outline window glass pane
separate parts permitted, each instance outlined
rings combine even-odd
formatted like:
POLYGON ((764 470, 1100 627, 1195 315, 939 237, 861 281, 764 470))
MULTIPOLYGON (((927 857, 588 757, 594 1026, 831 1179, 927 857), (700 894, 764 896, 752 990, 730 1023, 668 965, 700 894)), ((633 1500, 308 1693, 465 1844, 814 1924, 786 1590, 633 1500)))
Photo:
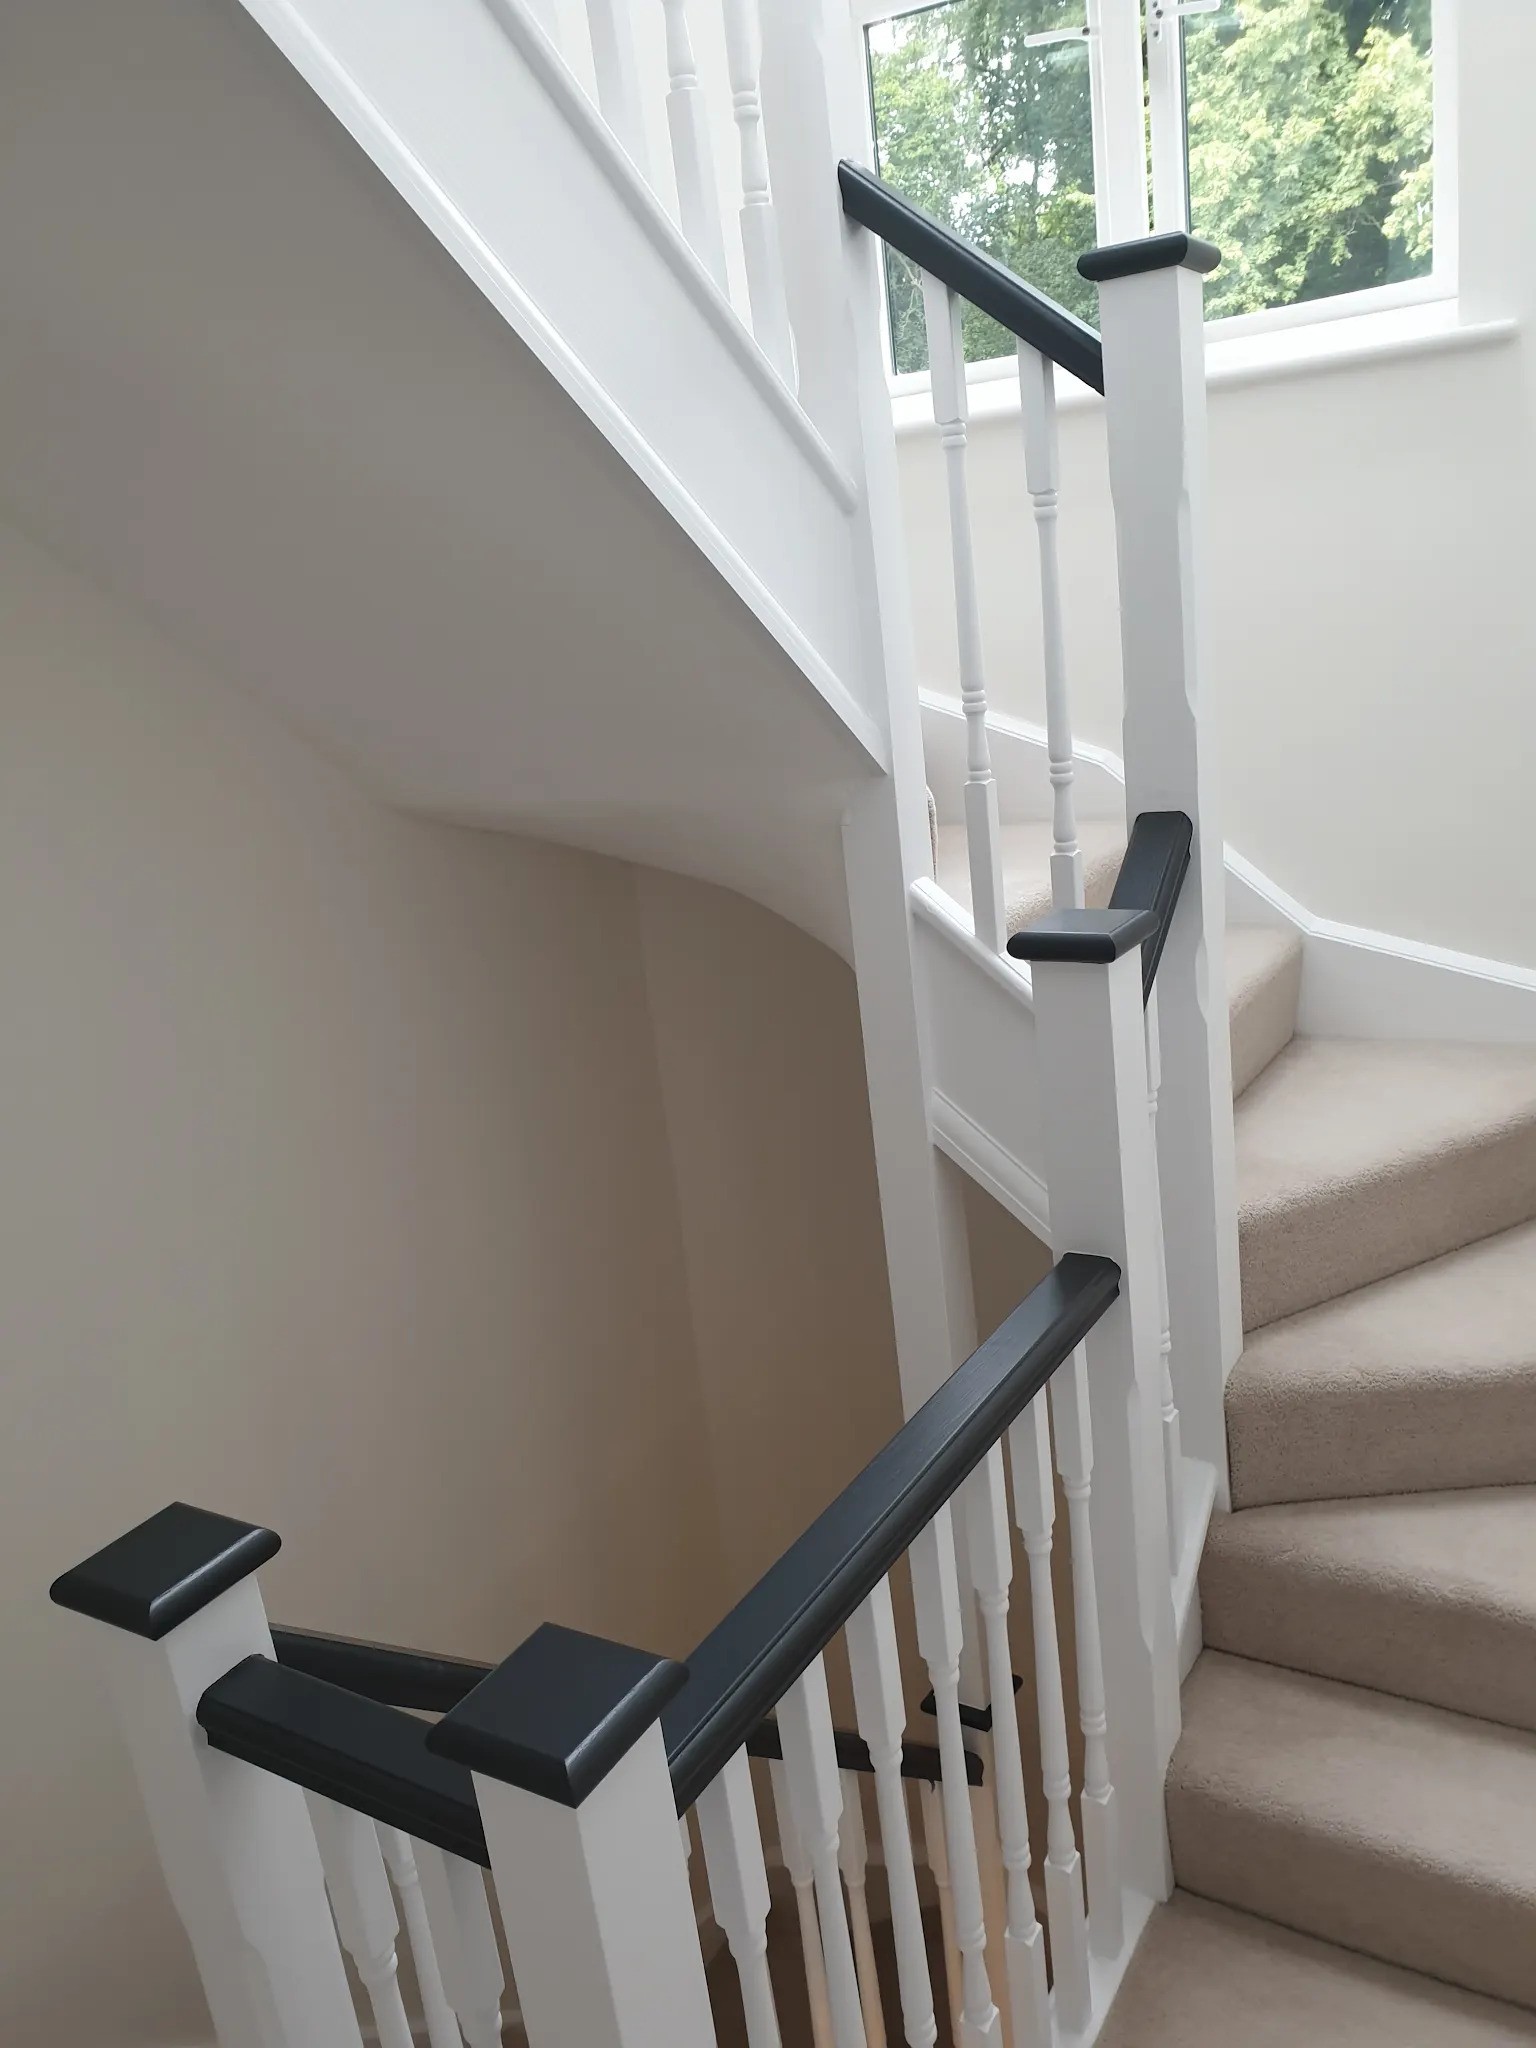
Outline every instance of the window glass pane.
POLYGON ((1206 285, 1206 317, 1219 318, 1352 292, 1430 273, 1433 266, 1433 106, 1429 0, 1226 0, 1218 13, 1187 18, 1184 24, 1190 214, 1193 229, 1222 248, 1223 264, 1206 285))
MULTIPOLYGON (((871 26, 867 40, 878 170, 894 187, 1083 318, 1095 318, 1095 293, 1076 273, 1076 258, 1095 243, 1094 164, 1083 0, 949 0, 945 3, 871 26), (1062 41, 1029 47, 1026 36, 1065 31, 1062 41)), ((887 277, 894 366, 898 372, 927 369, 927 353, 918 275, 903 258, 888 255, 887 277)), ((1012 352, 1013 338, 975 308, 963 311, 966 359, 976 361, 1012 352)))

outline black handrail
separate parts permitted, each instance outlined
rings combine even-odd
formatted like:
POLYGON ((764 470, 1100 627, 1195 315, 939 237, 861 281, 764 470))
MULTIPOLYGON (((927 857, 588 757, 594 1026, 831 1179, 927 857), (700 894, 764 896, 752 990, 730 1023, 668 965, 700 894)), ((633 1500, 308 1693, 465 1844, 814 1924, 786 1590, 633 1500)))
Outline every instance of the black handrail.
POLYGON ((690 1678, 661 1717, 678 1810, 686 1811, 831 1640, 1108 1308, 1119 1291, 1120 1269, 1103 1257, 1069 1253, 933 1396, 686 1660, 690 1678))
POLYGON ((470 1771, 430 1753, 424 1743, 430 1728, 407 1713, 260 1656, 250 1656, 213 1683, 202 1695, 195 1714, 212 1747, 474 1863, 490 1865, 470 1771))
POLYGON ((837 169, 844 213, 1001 324, 1013 334, 1100 393, 1104 391, 1103 349, 1097 331, 903 196, 868 169, 844 159, 837 169))
MULTIPOLYGON (((274 1625, 271 1632, 278 1665, 386 1708, 445 1714, 450 1712, 496 1668, 484 1663, 381 1643, 274 1625)), ((940 1753, 934 1746, 912 1741, 903 1745, 902 1776, 935 1784, 942 1776, 940 1753)), ((835 1729, 834 1737, 839 1768, 862 1773, 872 1773, 873 1765, 866 1743, 852 1730, 835 1729)), ((782 1755, 776 1724, 768 1718, 752 1733, 745 1745, 752 1756, 772 1759, 782 1755)), ((983 1759, 968 1752, 967 1771, 973 1784, 983 1783, 983 1759)), ((280 1731, 274 1729, 268 1758, 281 1746, 280 1731)))
POLYGON ((1142 941, 1143 1002, 1149 1001, 1161 957, 1191 859, 1193 828, 1190 818, 1183 811, 1143 812, 1134 821, 1110 902, 1110 909, 1151 910, 1157 922, 1152 934, 1142 941))
POLYGON ((1148 1002, 1191 856, 1193 829, 1187 814, 1172 811, 1141 813, 1134 822, 1109 905, 1103 909, 1064 909, 1050 912, 1007 940, 1009 956, 1027 961, 1108 964, 1138 944, 1142 950, 1143 1003, 1148 1002))

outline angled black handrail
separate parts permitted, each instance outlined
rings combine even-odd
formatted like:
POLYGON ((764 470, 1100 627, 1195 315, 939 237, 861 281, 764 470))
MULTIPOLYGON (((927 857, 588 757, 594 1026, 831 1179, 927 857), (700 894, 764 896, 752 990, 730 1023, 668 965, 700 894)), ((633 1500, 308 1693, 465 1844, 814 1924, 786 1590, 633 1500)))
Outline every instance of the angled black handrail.
MULTIPOLYGON (((496 1668, 485 1663, 382 1643, 275 1625, 271 1631, 277 1663, 285 1669, 342 1689, 384 1708, 448 1714, 496 1668)), ((938 1782, 942 1776, 940 1753, 934 1746, 912 1741, 903 1745, 902 1775, 917 1781, 938 1782)), ((836 1728, 834 1737, 840 1769, 871 1773, 873 1765, 866 1743, 854 1732, 836 1728)), ((782 1754, 776 1724, 769 1718, 747 1739, 746 1748, 756 1758, 777 1758, 782 1754)), ((983 1783, 983 1759, 968 1753, 967 1771, 973 1784, 983 1783)))
POLYGON ((1110 901, 1111 910, 1149 910, 1156 919, 1155 930, 1142 941, 1143 1003, 1149 1000, 1191 857, 1193 834, 1192 820, 1182 811, 1141 812, 1135 819, 1110 901))
POLYGON ((1173 811, 1141 813, 1135 820, 1108 907, 1101 909, 1067 909, 1052 911, 1007 940, 1009 956, 1028 961, 1108 964, 1138 944, 1141 948, 1143 1001, 1148 1002, 1191 857, 1193 826, 1186 813, 1173 811))
POLYGON ((678 1811, 685 1811, 752 1734, 1109 1307, 1119 1291, 1120 1269, 1103 1257, 1069 1253, 945 1383, 687 1659, 688 1680, 661 1716, 678 1811))
POLYGON ((424 1745, 429 1726, 400 1710, 260 1656, 250 1656, 214 1682, 202 1695, 195 1714, 212 1747, 474 1863, 490 1865, 470 1770, 431 1754, 424 1745))
POLYGON ((1104 391, 1103 347, 1097 331, 903 196, 868 169, 844 159, 837 172, 845 214, 994 319, 1020 339, 1100 393, 1104 391))

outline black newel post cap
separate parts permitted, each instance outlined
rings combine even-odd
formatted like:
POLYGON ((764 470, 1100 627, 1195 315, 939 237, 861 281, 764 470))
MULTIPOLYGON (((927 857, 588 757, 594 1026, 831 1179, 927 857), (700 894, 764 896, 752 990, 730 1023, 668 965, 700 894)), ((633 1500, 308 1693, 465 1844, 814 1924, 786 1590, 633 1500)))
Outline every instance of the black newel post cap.
POLYGON ((1020 960, 1099 965, 1109 964, 1159 931, 1159 920, 1154 909, 1064 909, 1053 912, 1008 939, 1007 949, 1010 956, 1020 960))
POLYGON ((280 1549, 280 1538, 272 1531, 183 1503, 172 1503, 55 1581, 49 1592, 53 1603, 153 1641, 161 1638, 269 1561, 280 1549))
POLYGON ((687 1681, 687 1668, 676 1662, 554 1624, 544 1624, 441 1720, 427 1735, 428 1750, 485 1775, 565 1806, 578 1807, 621 1760, 687 1681))
POLYGON ((1171 232, 1098 247, 1083 254, 1078 261, 1077 270, 1087 281, 1099 283, 1166 268, 1185 267, 1205 276, 1215 269, 1222 259, 1220 250, 1214 244, 1183 232, 1171 232))

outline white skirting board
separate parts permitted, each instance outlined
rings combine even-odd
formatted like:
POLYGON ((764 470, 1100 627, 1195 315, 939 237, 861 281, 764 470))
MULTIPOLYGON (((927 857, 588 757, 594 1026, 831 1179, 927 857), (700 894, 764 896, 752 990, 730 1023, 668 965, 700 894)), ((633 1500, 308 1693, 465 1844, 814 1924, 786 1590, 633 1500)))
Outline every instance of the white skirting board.
MULTIPOLYGON (((1298 1028, 1311 1035, 1506 1043, 1536 1043, 1536 971, 1325 918, 1307 909, 1229 845, 1225 851, 1229 921, 1292 928, 1302 937, 1304 965, 1298 1028)), ((1049 817, 1051 800, 1044 729, 1023 720, 992 712, 986 721, 1004 820, 1049 817)), ((964 780, 964 720, 958 700, 929 690, 922 693, 923 743, 941 820, 953 816, 952 795, 964 780)), ((1075 748, 1077 809, 1080 818, 1116 817, 1123 813, 1123 769, 1117 757, 1107 750, 1081 743, 1075 748)))

